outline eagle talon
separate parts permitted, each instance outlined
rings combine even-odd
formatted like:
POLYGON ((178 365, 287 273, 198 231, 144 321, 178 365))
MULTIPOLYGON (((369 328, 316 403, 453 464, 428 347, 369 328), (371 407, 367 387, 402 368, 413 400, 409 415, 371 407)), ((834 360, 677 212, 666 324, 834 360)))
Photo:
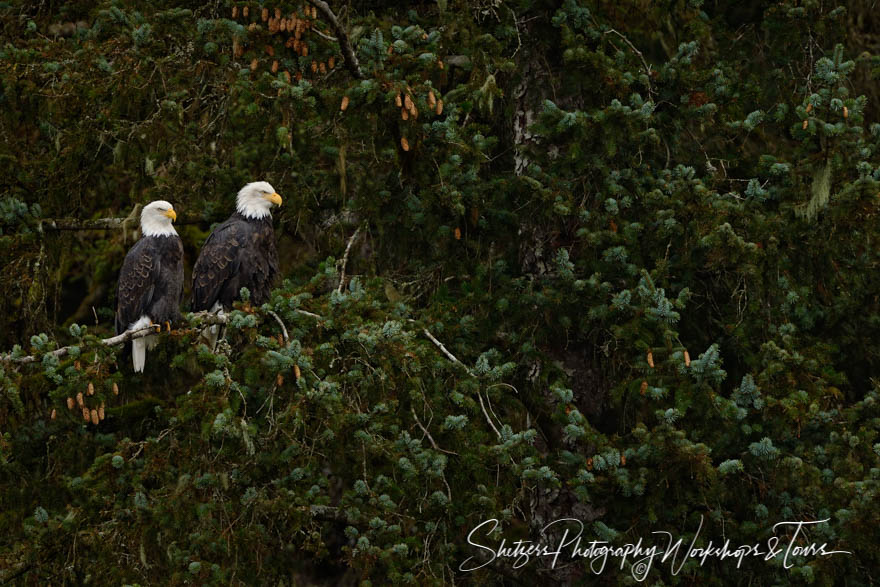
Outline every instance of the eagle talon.
POLYGON ((166 331, 170 333, 171 331, 171 325, 170 321, 166 321, 164 324, 166 328, 166 331))

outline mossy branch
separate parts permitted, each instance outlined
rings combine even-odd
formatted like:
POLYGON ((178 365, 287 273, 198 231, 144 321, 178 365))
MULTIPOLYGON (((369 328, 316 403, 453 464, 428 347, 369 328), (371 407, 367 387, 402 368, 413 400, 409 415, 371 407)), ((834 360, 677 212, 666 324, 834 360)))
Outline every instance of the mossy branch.
MULTIPOLYGON (((104 218, 83 220, 74 218, 67 218, 45 219, 41 220, 41 225, 44 231, 75 231, 98 230, 115 230, 123 228, 127 218, 114 218, 104 218)), ((203 221, 197 219, 185 219, 175 221, 175 225, 186 225, 197 224, 203 221)))
MULTIPOLYGON (((158 325, 154 325, 135 330, 127 331, 119 335, 101 340, 101 344, 108 346, 116 346, 132 340, 148 336, 157 332, 158 325)), ((72 347, 77 345, 73 345, 56 349, 47 353, 20 357, 14 357, 10 354, 0 356, 0 361, 22 364, 26 364, 36 362, 42 360, 42 356, 49 355, 60 357, 66 356, 72 347)))
MULTIPOLYGON (((160 331, 161 325, 152 325, 136 330, 130 330, 118 335, 100 340, 100 343, 109 347, 122 345, 127 342, 154 334, 156 334, 160 331)), ((78 345, 71 345, 56 349, 47 353, 18 357, 14 357, 10 354, 0 355, 0 362, 10 362, 20 364, 24 364, 33 363, 41 360, 44 355, 52 355, 60 358, 69 354, 70 350, 78 345)), ((225 324, 228 319, 226 315, 216 315, 208 313, 200 313, 196 315, 200 318, 201 324, 225 324)))
MULTIPOLYGON (((121 345, 129 341, 145 337, 160 332, 160 325, 152 325, 136 330, 130 330, 118 335, 100 340, 100 343, 108 347, 121 345)), ((71 345, 56 349, 47 353, 16 357, 9 353, 0 356, 0 362, 6 362, 20 364, 27 364, 41 361, 43 356, 52 355, 60 358, 69 354, 70 350, 78 345, 71 345)), ((206 311, 191 314, 188 321, 196 322, 199 327, 209 325, 228 323, 229 316, 225 314, 217 314, 206 311)), ((280 318, 272 311, 268 312, 281 326, 285 341, 290 340, 287 330, 280 318)), ((321 320, 322 316, 307 311, 298 309, 296 312, 316 319, 321 320)))

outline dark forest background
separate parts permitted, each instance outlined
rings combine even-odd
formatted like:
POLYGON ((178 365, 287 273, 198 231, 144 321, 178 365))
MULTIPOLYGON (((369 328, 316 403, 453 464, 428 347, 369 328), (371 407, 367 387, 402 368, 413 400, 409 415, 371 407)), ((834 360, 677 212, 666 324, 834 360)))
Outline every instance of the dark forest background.
POLYGON ((300 2, 46 1, 0 3, 0 584, 385 584, 634 582, 629 564, 595 575, 581 562, 534 561, 519 570, 502 560, 464 575, 468 531, 488 517, 503 521, 491 541, 537 538, 544 525, 562 516, 584 520, 588 537, 623 545, 665 530, 689 541, 704 520, 698 543, 765 544, 776 522, 824 520, 802 539, 853 555, 734 562, 690 560, 677 574, 656 562, 647 580, 667 584, 872 584, 878 580, 880 445, 880 278, 878 272, 880 189, 880 23, 875 2, 776 1, 519 1, 300 2), (198 341, 198 317, 188 316, 148 354, 146 373, 133 375, 128 354, 99 340, 113 335, 116 278, 126 252, 136 239, 138 207, 158 198, 174 203, 189 271, 211 227, 231 214, 239 187, 267 179, 285 199, 274 220, 284 278, 266 306, 243 303, 230 315, 225 345, 215 354, 198 341))

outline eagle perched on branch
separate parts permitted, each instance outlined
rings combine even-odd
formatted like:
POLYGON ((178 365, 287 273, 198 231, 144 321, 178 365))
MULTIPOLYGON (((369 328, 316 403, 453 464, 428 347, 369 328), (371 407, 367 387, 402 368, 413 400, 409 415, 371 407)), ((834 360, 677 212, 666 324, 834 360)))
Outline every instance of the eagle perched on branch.
MULTIPOLYGON (((142 236, 127 253, 120 272, 117 290, 117 307, 115 321, 117 335, 129 330, 137 330, 153 324, 166 324, 170 330, 170 322, 180 317, 179 305, 182 301, 184 274, 182 242, 172 224, 176 217, 176 212, 168 201, 154 201, 143 208, 140 218, 142 236)), ((132 359, 135 372, 144 372, 146 350, 154 348, 158 338, 152 335, 132 340, 132 359)))
MULTIPOLYGON (((216 311, 229 310, 235 300, 239 300, 241 287, 248 288, 252 304, 260 305, 268 301, 279 266, 271 213, 271 207, 282 205, 282 198, 268 182, 260 181, 247 184, 238 192, 236 210, 227 220, 215 228, 203 246, 193 269, 192 310, 197 312, 205 310, 216 311)), ((215 325, 210 328, 207 335, 213 345, 220 329, 215 325)))

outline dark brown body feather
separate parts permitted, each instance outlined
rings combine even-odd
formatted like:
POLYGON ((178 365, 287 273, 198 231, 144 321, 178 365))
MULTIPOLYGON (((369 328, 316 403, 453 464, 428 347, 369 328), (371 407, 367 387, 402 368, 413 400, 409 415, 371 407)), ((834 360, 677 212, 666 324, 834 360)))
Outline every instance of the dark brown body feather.
POLYGON ((177 235, 170 236, 144 236, 127 253, 120 273, 117 291, 116 332, 121 334, 133 323, 145 315, 157 324, 178 319, 180 315, 180 305, 182 301, 184 274, 182 241, 177 235))
POLYGON ((258 305, 267 302, 278 271, 278 258, 271 215, 261 219, 249 219, 236 212, 213 231, 202 248, 193 270, 193 311, 210 310, 217 301, 228 310, 238 298, 241 287, 249 289, 251 303, 258 305))

